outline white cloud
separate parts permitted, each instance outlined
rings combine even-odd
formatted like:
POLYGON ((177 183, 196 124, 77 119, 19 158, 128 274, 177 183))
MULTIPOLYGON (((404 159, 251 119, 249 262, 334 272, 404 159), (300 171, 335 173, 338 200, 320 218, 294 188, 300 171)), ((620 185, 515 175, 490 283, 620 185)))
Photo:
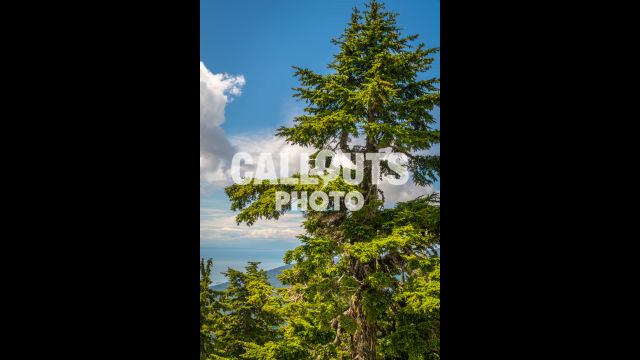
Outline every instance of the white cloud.
POLYGON ((255 172, 260 153, 271 153, 277 175, 280 177, 281 173, 281 154, 285 154, 288 169, 287 176, 290 176, 300 171, 300 153, 307 153, 311 154, 314 150, 296 145, 287 144, 284 139, 273 135, 265 136, 238 136, 230 137, 230 141, 235 147, 241 151, 249 153, 253 159, 253 165, 249 166, 248 169, 255 172))
POLYGON ((383 180, 379 186, 380 190, 383 191, 385 199, 385 208, 399 202, 404 202, 415 199, 420 196, 424 196, 440 191, 435 189, 431 186, 419 186, 409 181, 403 185, 392 185, 387 180, 383 180))
POLYGON ((230 166, 230 160, 237 150, 227 138, 221 126, 225 120, 225 105, 232 101, 232 96, 241 96, 241 89, 245 82, 244 75, 232 76, 225 74, 215 74, 208 70, 202 62, 200 62, 200 171, 201 193, 203 185, 221 184, 228 178, 226 174, 230 166))
MULTIPOLYGON (((233 100, 233 96, 240 96, 242 87, 246 82, 243 76, 232 76, 225 74, 215 74, 208 70, 204 64, 200 61, 200 173, 201 193, 205 194, 212 190, 219 189, 232 184, 231 175, 231 161, 236 152, 246 152, 252 155, 255 164, 249 168, 254 171, 260 153, 272 153, 275 166, 278 176, 280 172, 280 153, 289 153, 288 166, 288 173, 292 174, 299 171, 299 162, 298 153, 303 152, 312 152, 299 146, 289 145, 282 139, 270 133, 260 136, 256 135, 227 137, 220 125, 225 122, 225 106, 233 100)), ((300 108, 289 105, 284 114, 286 124, 292 123, 292 118, 300 113, 300 108)))
POLYGON ((200 223, 200 247, 227 245, 251 244, 256 245, 256 240, 267 243, 272 242, 285 242, 291 244, 291 248, 295 247, 299 242, 296 236, 303 233, 301 225, 303 218, 301 213, 292 213, 283 215, 277 221, 273 220, 258 220, 255 224, 250 227, 242 224, 240 226, 236 225, 234 212, 214 209, 200 208, 200 214, 201 218, 200 223))

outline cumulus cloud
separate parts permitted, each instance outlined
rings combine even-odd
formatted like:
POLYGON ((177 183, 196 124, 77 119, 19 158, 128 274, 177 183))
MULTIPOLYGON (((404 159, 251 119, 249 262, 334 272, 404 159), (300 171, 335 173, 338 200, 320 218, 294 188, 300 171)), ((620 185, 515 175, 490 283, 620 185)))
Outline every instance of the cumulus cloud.
POLYGON ((224 183, 228 177, 227 174, 230 167, 230 160, 237 151, 233 144, 227 138, 221 126, 225 121, 225 105, 233 100, 233 96, 241 96, 241 90, 245 83, 244 75, 232 76, 225 74, 215 74, 208 70, 204 64, 200 61, 200 172, 201 192, 204 185, 212 185, 224 183))
MULTIPOLYGON (((281 153, 288 153, 288 173, 291 174, 300 171, 298 153, 313 151, 297 146, 287 144, 284 140, 269 133, 262 135, 228 137, 220 126, 225 122, 225 106, 236 97, 241 95, 242 89, 246 82, 242 75, 236 76, 213 73, 200 61, 200 173, 201 193, 206 193, 211 190, 219 189, 231 184, 231 162, 234 155, 238 152, 246 152, 253 156, 253 166, 245 166, 245 170, 254 171, 259 157, 260 153, 273 153, 272 158, 278 175, 280 175, 281 153)), ((294 109, 297 114, 287 112, 285 121, 291 122, 294 115, 298 115, 299 109, 294 109)))

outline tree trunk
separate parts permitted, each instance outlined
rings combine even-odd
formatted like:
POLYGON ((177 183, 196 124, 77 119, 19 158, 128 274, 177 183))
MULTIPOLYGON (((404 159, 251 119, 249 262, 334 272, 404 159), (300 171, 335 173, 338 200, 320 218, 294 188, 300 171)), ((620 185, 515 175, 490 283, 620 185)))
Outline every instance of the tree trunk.
POLYGON ((362 283, 359 290, 353 297, 350 305, 351 313, 357 325, 356 330, 351 339, 351 354, 353 360, 377 360, 376 352, 377 338, 377 324, 369 322, 364 311, 362 302, 363 298, 363 292, 369 287, 363 282, 367 275, 374 271, 375 261, 364 264, 357 261, 353 257, 351 260, 351 273, 356 279, 362 283))
POLYGON ((354 301, 351 306, 351 309, 357 325, 356 331, 352 337, 351 346, 352 360, 377 360, 376 349, 377 330, 375 324, 369 324, 364 313, 362 307, 362 297, 354 297, 354 301))
MULTIPOLYGON (((357 325, 355 333, 351 337, 351 352, 352 360, 377 360, 377 354, 376 350, 377 342, 377 326, 375 322, 371 323, 368 320, 363 310, 363 293, 369 287, 364 281, 369 274, 375 272, 376 268, 376 261, 374 260, 368 263, 362 263, 354 258, 350 258, 350 273, 360 284, 360 288, 352 298, 350 306, 351 313, 357 325)), ((371 166, 369 162, 365 160, 364 177, 361 189, 365 191, 364 198, 364 203, 368 204, 372 201, 377 200, 377 186, 373 184, 373 180, 371 174, 371 166)), ((367 136, 366 143, 366 148, 367 152, 377 152, 377 145, 371 137, 367 136)), ((352 244, 358 241, 357 239, 351 239, 352 244)), ((369 118, 374 117, 370 111, 369 118)))

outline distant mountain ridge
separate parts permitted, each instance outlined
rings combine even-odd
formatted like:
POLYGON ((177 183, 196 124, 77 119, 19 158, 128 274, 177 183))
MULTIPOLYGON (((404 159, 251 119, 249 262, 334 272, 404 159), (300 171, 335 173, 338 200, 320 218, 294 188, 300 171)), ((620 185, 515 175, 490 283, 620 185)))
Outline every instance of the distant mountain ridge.
MULTIPOLYGON (((294 265, 285 265, 280 267, 269 270, 267 270, 267 274, 269 283, 275 288, 280 288, 284 287, 277 276, 283 271, 281 270, 291 269, 294 265)), ((223 283, 211 286, 211 289, 218 291, 223 291, 229 286, 229 282, 223 283)))

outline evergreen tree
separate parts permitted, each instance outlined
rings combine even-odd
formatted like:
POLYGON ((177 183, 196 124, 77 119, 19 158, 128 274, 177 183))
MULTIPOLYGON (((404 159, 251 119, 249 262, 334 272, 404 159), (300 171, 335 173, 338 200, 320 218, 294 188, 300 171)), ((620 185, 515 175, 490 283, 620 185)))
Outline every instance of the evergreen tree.
MULTIPOLYGON (((276 219, 291 208, 290 203, 278 211, 275 206, 275 191, 345 191, 359 191, 364 196, 364 206, 358 211, 348 211, 342 198, 337 204, 331 196, 327 211, 316 211, 310 208, 304 214, 306 235, 300 237, 303 245, 287 253, 284 260, 288 263, 296 262, 293 269, 285 271, 280 279, 291 286, 285 295, 286 305, 281 311, 287 322, 283 341, 270 341, 250 352, 262 359, 414 359, 439 359, 439 197, 433 196, 399 204, 393 209, 383 209, 384 196, 372 175, 372 163, 365 162, 364 180, 358 185, 347 184, 341 176, 328 184, 308 185, 267 184, 255 180, 247 185, 234 185, 226 189, 234 210, 241 210, 236 220, 251 225, 259 218, 276 219)), ((295 126, 279 128, 277 134, 291 143, 318 149, 340 150, 346 153, 376 153, 386 149, 405 154, 409 160, 408 166, 415 184, 428 185, 440 177, 440 157, 423 154, 441 139, 430 111, 440 106, 439 79, 418 80, 419 75, 429 69, 436 49, 425 49, 423 44, 411 46, 417 35, 403 37, 396 25, 397 14, 385 11, 382 4, 371 0, 363 14, 356 8, 344 34, 332 42, 341 49, 329 66, 332 72, 325 76, 297 66, 295 74, 302 83, 294 95, 307 103, 306 114, 295 119, 295 126), (353 138, 362 138, 364 145, 352 145, 353 138)), ((380 176, 399 176, 385 160, 380 162, 380 176)))
POLYGON ((211 282, 212 259, 208 259, 206 263, 202 258, 200 264, 200 360, 211 359, 215 348, 214 343, 215 339, 212 334, 220 317, 221 304, 216 300, 218 293, 210 288, 212 281, 211 282))
POLYGON ((281 300, 269 283, 266 271, 258 269, 259 262, 250 262, 243 272, 229 268, 225 274, 230 284, 224 292, 219 293, 219 299, 223 312, 213 333, 216 340, 215 359, 231 359, 248 358, 245 354, 248 350, 272 341, 278 341, 281 337, 281 329, 282 321, 280 317, 281 300))

